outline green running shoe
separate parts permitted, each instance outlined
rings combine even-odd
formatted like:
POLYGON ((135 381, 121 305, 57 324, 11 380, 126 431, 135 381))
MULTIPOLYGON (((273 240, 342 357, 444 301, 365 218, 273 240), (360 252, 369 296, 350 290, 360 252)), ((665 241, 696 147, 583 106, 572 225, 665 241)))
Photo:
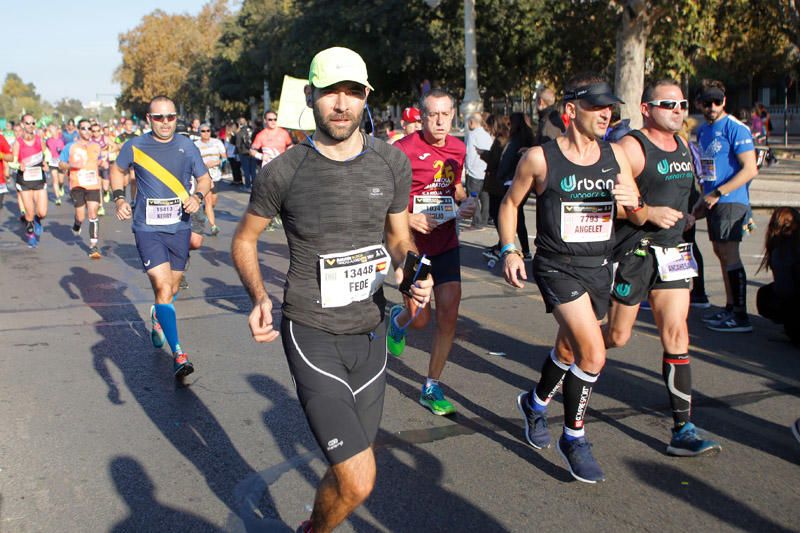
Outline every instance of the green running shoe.
POLYGON ((440 416, 454 414, 456 410, 452 403, 445 399, 444 395, 438 383, 436 383, 428 387, 423 385, 419 403, 425 407, 431 410, 432 413, 440 416))
POLYGON ((154 306, 151 306, 151 312, 150 310, 152 328, 151 333, 151 339, 153 346, 157 348, 161 348, 164 344, 166 340, 165 336, 161 327, 157 319, 154 306))
POLYGON ((389 352, 393 355, 397 357, 401 356, 404 350, 406 343, 406 330, 396 325, 396 318, 403 310, 405 306, 398 304, 391 308, 389 318, 389 325, 387 329, 387 347, 389 352))

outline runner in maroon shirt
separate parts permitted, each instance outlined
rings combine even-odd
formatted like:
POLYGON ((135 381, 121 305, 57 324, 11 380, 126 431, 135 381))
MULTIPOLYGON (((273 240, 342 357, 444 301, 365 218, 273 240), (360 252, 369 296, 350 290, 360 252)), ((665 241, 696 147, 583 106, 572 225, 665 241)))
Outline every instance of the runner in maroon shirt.
MULTIPOLYGON (((459 244, 456 228, 458 216, 471 217, 474 210, 474 204, 465 205, 460 214, 457 204, 468 198, 461 181, 467 148, 463 142, 449 134, 455 110, 453 97, 444 91, 435 89, 426 94, 421 103, 422 119, 422 130, 397 141, 394 145, 406 154, 411 163, 413 177, 409 205, 409 221, 419 251, 430 259, 434 285, 434 297, 436 304, 436 328, 426 382, 422 388, 420 403, 439 416, 455 413, 455 407, 444 397, 438 381, 446 363, 453 341, 461 296, 461 284, 459 244)), ((401 355, 405 346, 405 329, 413 314, 402 305, 392 307, 387 344, 390 352, 396 356, 401 355)), ((425 307, 413 321, 414 328, 424 327, 429 319, 429 310, 425 307)))

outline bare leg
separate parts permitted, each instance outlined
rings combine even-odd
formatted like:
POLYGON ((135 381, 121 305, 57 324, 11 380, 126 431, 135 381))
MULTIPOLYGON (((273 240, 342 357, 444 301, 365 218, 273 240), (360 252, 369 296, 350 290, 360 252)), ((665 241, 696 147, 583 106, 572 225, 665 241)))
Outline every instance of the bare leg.
POLYGON ((374 486, 376 474, 376 467, 372 448, 368 448, 345 461, 329 468, 318 487, 311 519, 314 532, 326 533, 331 531, 347 518, 370 494, 374 486))

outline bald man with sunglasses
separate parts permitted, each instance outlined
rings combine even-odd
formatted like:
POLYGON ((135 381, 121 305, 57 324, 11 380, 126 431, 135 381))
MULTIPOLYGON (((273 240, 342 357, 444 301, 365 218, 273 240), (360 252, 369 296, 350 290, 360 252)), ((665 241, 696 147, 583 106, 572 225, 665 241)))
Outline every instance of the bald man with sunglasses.
POLYGON ((674 424, 667 453, 676 456, 693 456, 716 453, 721 449, 719 443, 700 437, 691 421, 691 377, 687 318, 689 312, 691 279, 697 275, 697 265, 692 253, 692 244, 681 241, 684 229, 695 221, 689 214, 689 197, 694 184, 695 174, 691 151, 685 140, 678 136, 688 107, 678 81, 664 78, 648 85, 643 94, 641 108, 645 127, 630 132, 618 142, 629 161, 643 201, 649 207, 645 225, 636 225, 624 218, 617 221, 615 231, 616 237, 613 258, 617 264, 608 321, 603 330, 606 348, 625 346, 629 339, 642 301, 648 298, 662 342, 662 375, 668 392, 674 424))
POLYGON ((179 342, 176 313, 173 302, 188 260, 191 233, 190 215, 198 211, 205 195, 211 190, 211 180, 199 150, 187 136, 175 135, 177 115, 174 102, 165 96, 158 96, 149 103, 147 118, 151 129, 150 133, 132 139, 125 143, 111 169, 111 183, 118 220, 133 219, 132 227, 142 264, 150 280, 155 299, 151 312, 152 331, 151 338, 154 347, 161 347, 168 341, 174 357, 173 371, 177 380, 191 373, 195 370, 179 342), (127 202, 123 188, 125 176, 130 169, 134 170, 138 184, 135 213, 127 202), (192 185, 193 176, 196 180, 196 189, 192 185))

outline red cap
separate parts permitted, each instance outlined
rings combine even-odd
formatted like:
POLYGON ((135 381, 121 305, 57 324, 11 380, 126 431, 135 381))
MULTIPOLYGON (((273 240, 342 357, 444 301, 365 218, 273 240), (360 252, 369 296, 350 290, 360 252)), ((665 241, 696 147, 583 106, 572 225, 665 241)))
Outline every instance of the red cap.
POLYGON ((421 120, 421 116, 420 112, 417 108, 413 107, 408 107, 403 110, 402 116, 402 120, 408 123, 416 122, 421 120))

